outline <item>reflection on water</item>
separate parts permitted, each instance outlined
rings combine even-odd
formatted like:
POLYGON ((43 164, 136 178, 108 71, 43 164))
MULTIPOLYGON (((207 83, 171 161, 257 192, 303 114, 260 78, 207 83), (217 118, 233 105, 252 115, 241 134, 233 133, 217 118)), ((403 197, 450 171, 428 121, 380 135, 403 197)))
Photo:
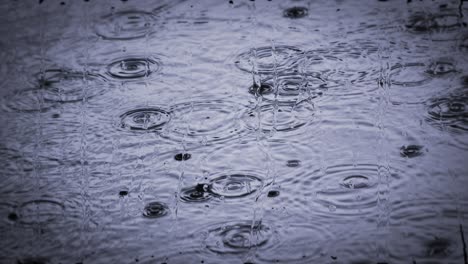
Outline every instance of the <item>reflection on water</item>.
POLYGON ((468 81, 466 4, 461 1, 367 1, 359 4, 349 1, 172 0, 150 1, 46 1, 31 2, 9 1, 1 2, 0 79, 0 180, 0 263, 323 263, 467 263, 466 240, 468 225, 467 187, 468 115, 466 110, 468 81))

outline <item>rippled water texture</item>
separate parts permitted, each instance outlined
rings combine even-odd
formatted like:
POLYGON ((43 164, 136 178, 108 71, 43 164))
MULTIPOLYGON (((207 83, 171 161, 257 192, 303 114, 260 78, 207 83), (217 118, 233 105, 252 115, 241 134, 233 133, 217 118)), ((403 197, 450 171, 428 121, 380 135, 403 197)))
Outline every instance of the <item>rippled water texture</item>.
POLYGON ((466 1, 368 0, 363 1, 279 0, 106 0, 44 0, 10 1, 0 1, 0 161, 0 264, 105 264, 109 263, 182 264, 262 264, 273 263, 296 264, 444 264, 467 263, 468 209, 468 6, 466 1))

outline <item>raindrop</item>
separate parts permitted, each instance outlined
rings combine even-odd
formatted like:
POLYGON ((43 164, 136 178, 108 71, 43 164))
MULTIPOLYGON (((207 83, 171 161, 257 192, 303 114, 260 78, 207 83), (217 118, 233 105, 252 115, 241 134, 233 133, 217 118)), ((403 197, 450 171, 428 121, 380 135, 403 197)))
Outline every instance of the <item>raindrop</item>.
POLYGON ((183 161, 187 160, 191 158, 191 154, 187 153, 179 153, 175 155, 174 158, 175 160, 179 161, 183 161))
POLYGON ((273 233, 270 227, 259 222, 242 222, 238 223, 228 223, 210 230, 208 231, 208 235, 205 242, 208 249, 213 252, 221 254, 232 254, 243 253, 252 248, 257 248, 264 247, 269 241, 273 233))
POLYGON ((365 176, 361 175, 352 175, 345 177, 342 181, 341 185, 346 188, 351 189, 357 189, 368 188, 369 186, 369 178, 365 176))
POLYGON ((284 11, 283 16, 284 14, 284 17, 295 19, 300 18, 302 18, 308 15, 308 9, 305 7, 293 7, 285 10, 284 11))
POLYGON ((130 57, 120 58, 114 61, 107 66, 107 75, 115 79, 120 80, 127 80, 140 79, 151 75, 160 70, 160 63, 158 59, 152 58, 137 57, 129 56, 130 57))
POLYGON ((301 165, 301 161, 299 160, 288 160, 286 166, 289 167, 299 167, 301 165))
POLYGON ((8 218, 10 221, 14 221, 18 220, 18 215, 16 213, 12 212, 8 214, 8 218))
POLYGON ((267 195, 267 197, 270 197, 271 198, 279 196, 280 192, 276 190, 270 190, 267 195))
POLYGON ((209 184, 197 184, 196 186, 185 188, 181 190, 180 197, 182 201, 187 202, 203 202, 207 201, 211 199, 211 196, 208 190, 210 188, 209 184))
POLYGON ((249 89, 249 93, 256 96, 257 97, 266 95, 271 94, 274 92, 274 87, 271 85, 266 83, 262 83, 259 87, 257 84, 252 85, 249 89))
POLYGON ((445 127, 449 128, 453 132, 457 132, 468 131, 468 112, 465 106, 465 103, 467 100, 465 96, 454 96, 450 97, 444 98, 439 98, 431 100, 429 107, 428 113, 429 115, 427 119, 433 125, 440 128, 445 127))
POLYGON ((231 174, 216 176, 210 181, 210 188, 208 189, 210 193, 218 197, 222 197, 230 199, 233 198, 238 198, 247 196, 255 192, 263 186, 263 180, 257 176, 240 173, 231 173, 231 174))
POLYGON ((417 145, 409 145, 407 146, 402 146, 400 149, 400 154, 402 157, 406 157, 411 158, 419 156, 423 154, 422 150, 423 148, 423 146, 417 145))
POLYGON ((145 12, 141 11, 123 11, 121 12, 117 12, 109 15, 103 16, 100 20, 96 22, 95 30, 97 35, 105 39, 112 40, 128 40, 145 37, 146 35, 150 33, 154 21, 154 17, 152 13, 145 12))
POLYGON ((456 72, 455 66, 451 62, 447 61, 440 60, 435 62, 430 65, 428 70, 427 71, 428 74, 435 76, 442 76, 447 74, 450 73, 456 72))
POLYGON ((169 210, 168 206, 162 203, 158 202, 150 202, 144 207, 143 212, 143 216, 147 218, 157 218, 165 216, 169 214, 169 210))
POLYGON ((146 108, 139 108, 128 111, 120 115, 120 122, 119 126, 125 129, 135 131, 153 131, 161 129, 167 123, 171 120, 171 113, 167 111, 157 107, 148 107, 146 108))

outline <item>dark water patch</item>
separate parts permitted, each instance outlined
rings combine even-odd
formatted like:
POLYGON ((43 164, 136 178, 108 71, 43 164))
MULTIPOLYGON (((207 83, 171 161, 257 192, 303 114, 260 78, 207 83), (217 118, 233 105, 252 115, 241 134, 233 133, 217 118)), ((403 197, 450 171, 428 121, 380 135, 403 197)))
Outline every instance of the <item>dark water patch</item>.
MULTIPOLYGON (((444 200, 430 199, 419 199, 398 200, 392 203, 393 212, 391 215, 391 220, 394 232, 389 241, 390 249, 389 247, 390 256, 394 261, 407 259, 410 257, 414 259, 419 263, 440 263, 437 261, 444 261, 444 263, 454 263, 463 258, 463 253, 460 249, 463 243, 459 238, 459 216, 466 213, 465 207, 459 207, 455 204, 447 205, 444 200), (400 244, 395 242, 400 240, 400 244), (411 247, 411 251, 407 250, 411 247)), ((459 205, 465 205, 464 203, 459 205)))
POLYGON ((146 107, 144 108, 137 108, 126 112, 120 115, 120 120, 119 127, 127 130, 136 131, 155 131, 159 130, 167 124, 171 119, 171 113, 161 108, 155 107, 146 107))
POLYGON ((421 13, 416 13, 410 16, 406 24, 406 28, 412 32, 417 33, 424 33, 446 31, 456 29, 461 27, 461 23, 459 15, 450 13, 444 14, 431 14, 425 13, 419 12, 421 13))
POLYGON ((298 48, 293 46, 279 45, 273 48, 269 46, 254 48, 238 55, 235 61, 235 65, 241 70, 248 72, 256 72, 260 74, 271 74, 275 72, 279 73, 282 72, 293 72, 298 61, 298 56, 302 51, 298 48))
POLYGON ((208 233, 204 241, 207 249, 218 254, 236 254, 245 253, 254 248, 259 249, 267 247, 273 235, 273 230, 267 225, 260 222, 251 222, 247 221, 245 222, 228 222, 208 230, 208 233))
POLYGON ((104 16, 96 22, 95 29, 97 35, 105 39, 112 40, 129 40, 133 39, 142 38, 146 36, 151 32, 154 21, 154 17, 152 13, 141 11, 133 11, 124 11, 118 12, 104 16))
POLYGON ((456 133, 463 133, 468 131, 468 110, 466 106, 466 102, 468 102, 468 97, 463 94, 459 95, 452 95, 448 97, 436 98, 433 99, 428 102, 428 115, 426 119, 430 124, 440 129, 447 129, 451 132, 456 133))
POLYGON ((427 256, 434 257, 445 257, 451 254, 451 250, 452 244, 451 240, 441 237, 434 237, 433 239, 429 240, 424 243, 424 247, 426 248, 426 252, 427 256))
POLYGON ((175 155, 174 158, 175 160, 180 161, 185 161, 190 159, 191 158, 191 154, 187 153, 179 153, 175 155))
POLYGON ((208 190, 212 195, 223 198, 230 199, 245 197, 254 193, 263 187, 264 184, 262 179, 260 177, 241 172, 231 172, 233 173, 216 175, 211 176, 210 185, 208 190))
POLYGON ((43 91, 35 89, 29 89, 27 90, 19 91, 15 92, 11 95, 4 98, 2 104, 3 108, 7 111, 18 112, 44 112, 58 105, 58 103, 50 101, 45 101, 43 95, 43 91))
POLYGON ((107 66, 107 75, 112 78, 116 80, 126 81, 133 80, 139 80, 154 74, 160 70, 161 64, 159 60, 153 57, 146 57, 126 56, 128 57, 120 58, 115 60, 107 66))
POLYGON ((43 99, 47 101, 60 102, 75 102, 80 101, 86 98, 90 98, 102 94, 108 90, 109 86, 104 77, 98 74, 87 72, 80 72, 61 69, 49 69, 36 75, 38 80, 39 85, 38 89, 41 91, 43 99))
POLYGON ((48 223, 57 222, 61 220, 65 215, 65 206, 61 203, 57 201, 53 200, 45 199, 39 199, 26 202, 20 205, 19 209, 19 213, 20 223, 27 225, 38 224, 44 224, 48 223))
POLYGON ((191 187, 181 189, 180 198, 182 201, 191 203, 192 202, 204 202, 209 201, 212 197, 210 191, 209 193, 210 185, 208 184, 204 183, 200 183, 196 185, 191 187))
POLYGON ((146 204, 143 210, 143 211, 142 215, 147 218, 159 218, 168 215, 170 212, 169 208, 166 204, 159 202, 151 202, 147 204, 146 204))
POLYGON ((423 150, 423 146, 419 145, 408 145, 406 146, 402 146, 400 149, 400 156, 405 157, 412 158, 423 155, 424 154, 423 150))
POLYGON ((31 258, 33 257, 29 257, 27 258, 20 259, 15 263, 20 264, 45 264, 50 263, 48 259, 47 258, 37 257, 31 258))
POLYGON ((242 119, 247 128, 251 130, 257 131, 259 130, 265 133, 272 132, 272 131, 285 132, 296 130, 309 124, 314 118, 315 112, 314 106, 308 101, 303 101, 293 104, 280 102, 276 105, 273 103, 265 103, 258 107, 251 109, 245 113, 242 119))
POLYGON ((185 142, 193 144, 207 144, 224 142, 241 137, 246 131, 240 126, 239 118, 245 106, 228 100, 200 100, 196 100, 177 103, 171 107, 171 112, 172 118, 165 131, 165 133, 161 134, 164 138, 177 142, 185 142))
POLYGON ((284 9, 283 16, 288 18, 295 19, 302 18, 308 15, 308 9, 305 7, 292 7, 285 10, 284 9))

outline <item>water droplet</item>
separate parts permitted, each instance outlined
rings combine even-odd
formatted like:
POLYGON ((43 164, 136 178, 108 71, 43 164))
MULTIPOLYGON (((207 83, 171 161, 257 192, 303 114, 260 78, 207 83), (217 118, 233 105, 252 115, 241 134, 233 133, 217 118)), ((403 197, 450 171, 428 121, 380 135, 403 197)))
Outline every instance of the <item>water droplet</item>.
POLYGON ((187 160, 191 158, 191 154, 187 153, 179 153, 175 155, 174 158, 175 160, 179 161, 183 161, 187 160))
POLYGON ((440 128, 444 127, 455 133, 459 132, 468 131, 468 111, 466 110, 465 103, 468 99, 462 95, 453 95, 445 98, 438 98, 432 99, 429 106, 428 115, 427 121, 433 125, 440 128))
POLYGON ((435 62, 430 65, 428 70, 426 72, 431 75, 436 76, 442 76, 447 74, 450 73, 457 72, 453 63, 449 61, 440 60, 435 62))
POLYGON ((117 12, 109 15, 103 16, 100 20, 96 22, 95 30, 97 35, 105 39, 112 40, 129 40, 144 37, 151 32, 153 21, 154 23, 154 17, 152 13, 145 12, 141 11, 123 11, 121 12, 117 12))
POLYGON ((271 198, 279 196, 280 192, 276 190, 270 190, 267 195, 267 197, 270 197, 271 198))
POLYGON ((149 57, 137 57, 129 56, 124 58, 120 58, 114 61, 107 66, 107 72, 108 76, 118 80, 129 80, 140 79, 152 75, 160 70, 160 63, 157 59, 149 57))
POLYGON ((348 176, 343 179, 341 185, 345 187, 346 188, 353 189, 357 189, 368 188, 369 186, 369 181, 368 177, 361 175, 350 175, 352 176, 348 176))
POLYGON ((299 167, 301 165, 301 161, 299 160, 288 160, 286 166, 289 167, 299 167))
POLYGON ((18 215, 16 213, 12 212, 8 214, 8 218, 10 221, 14 221, 18 220, 18 215))
POLYGON ((211 199, 211 196, 208 190, 210 188, 209 184, 198 184, 195 186, 191 187, 182 189, 180 195, 181 200, 187 202, 203 202, 207 201, 211 199))
POLYGON ((213 252, 221 254, 231 253, 230 254, 247 252, 251 248, 257 248, 264 247, 272 236, 273 232, 269 227, 259 222, 252 223, 250 222, 242 222, 238 223, 228 223, 219 227, 217 227, 208 231, 208 235, 205 242, 208 249, 213 252))
POLYGON ((284 17, 295 19, 300 18, 302 18, 308 15, 308 9, 305 7, 293 7, 285 10, 284 11, 283 16, 284 14, 284 17))
POLYGON ((169 214, 169 210, 168 206, 162 203, 158 202, 150 202, 144 207, 143 212, 143 216, 149 218, 157 218, 165 216, 169 214))
POLYGON ((255 192, 263 186, 263 182, 262 179, 256 176, 240 173, 234 173, 226 175, 216 176, 210 181, 210 185, 209 192, 214 195, 219 197, 230 198, 238 198, 247 196, 255 192))
POLYGON ((423 154, 422 150, 423 148, 423 146, 417 145, 409 145, 407 146, 402 146, 400 149, 400 154, 402 157, 406 157, 411 158, 419 156, 423 154))
POLYGON ((167 111, 157 107, 149 107, 145 108, 139 108, 128 111, 120 115, 120 127, 126 129, 136 131, 153 131, 161 129, 167 123, 171 120, 171 113, 167 111))

